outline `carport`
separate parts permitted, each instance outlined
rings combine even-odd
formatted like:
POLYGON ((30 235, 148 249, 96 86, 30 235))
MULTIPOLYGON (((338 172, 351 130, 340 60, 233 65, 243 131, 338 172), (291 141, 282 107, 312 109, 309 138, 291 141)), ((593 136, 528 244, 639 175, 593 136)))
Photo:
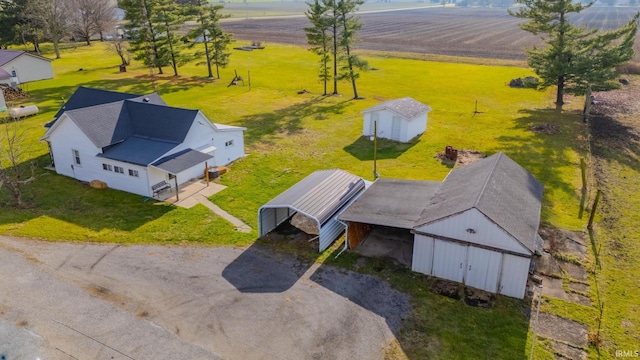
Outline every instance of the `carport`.
POLYGON ((433 195, 441 184, 440 182, 390 179, 378 179, 364 193, 339 215, 338 219, 347 225, 347 239, 345 243, 346 247, 367 256, 384 257, 391 257, 410 267, 412 262, 413 246, 413 238, 412 230, 433 195))
POLYGON ((321 252, 331 245, 341 234, 345 229, 343 224, 336 220, 337 214, 360 194, 365 190, 365 181, 359 177, 339 169, 320 170, 311 174, 264 205, 259 208, 259 229, 261 238, 284 222, 290 219, 297 213, 304 215, 317 225, 319 242, 319 251, 321 252))

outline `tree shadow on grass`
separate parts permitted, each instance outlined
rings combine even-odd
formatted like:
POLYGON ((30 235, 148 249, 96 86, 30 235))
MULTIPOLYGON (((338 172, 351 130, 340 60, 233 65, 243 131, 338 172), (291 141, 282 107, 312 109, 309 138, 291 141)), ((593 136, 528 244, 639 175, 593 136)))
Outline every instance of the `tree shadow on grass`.
POLYGON ((622 123, 612 117, 605 114, 595 113, 590 118, 589 123, 591 130, 591 136, 592 153, 599 158, 615 161, 633 169, 640 169, 640 125, 636 128, 622 123))
POLYGON ((329 118, 328 114, 338 115, 343 113, 344 108, 350 100, 337 103, 332 103, 328 101, 326 96, 317 96, 306 101, 283 108, 274 111, 248 115, 242 118, 240 122, 240 126, 246 127, 245 136, 245 143, 250 144, 258 142, 268 142, 266 138, 271 135, 279 133, 284 133, 288 136, 302 132, 303 128, 302 122, 305 118, 310 117, 315 120, 323 120, 329 118))
MULTIPOLYGON (((576 171, 580 172, 580 163, 575 163, 572 154, 573 150, 579 154, 584 153, 585 149, 581 148, 585 140, 580 138, 586 132, 580 116, 568 113, 560 114, 553 109, 520 110, 521 117, 516 120, 515 128, 524 131, 528 135, 508 136, 501 136, 497 138, 499 149, 490 149, 494 151, 503 150, 514 160, 534 175, 543 185, 548 190, 559 191, 576 200, 576 215, 579 211, 580 194, 573 184, 573 178, 568 178, 561 173, 561 168, 574 167, 576 171), (542 125, 553 130, 552 132, 536 132, 534 127, 542 125)), ((550 208, 554 207, 548 195, 545 199, 545 207, 550 208)))
POLYGON ((27 183, 23 189, 23 199, 26 204, 24 208, 15 208, 11 196, 6 189, 0 188, 0 206, 3 210, 0 216, 0 225, 25 223, 40 217, 47 217, 56 219, 98 232, 105 229, 114 229, 126 231, 131 231, 172 211, 175 207, 159 204, 152 200, 145 201, 145 197, 121 191, 110 189, 94 189, 87 184, 68 177, 59 175, 52 171, 42 168, 50 163, 50 155, 46 154, 20 164, 26 174, 33 163, 35 171, 35 179, 27 183))
MULTIPOLYGON (((420 142, 420 136, 417 136, 408 142, 404 143, 382 138, 377 139, 377 159, 396 159, 411 148, 420 142)), ((374 160, 374 143, 368 136, 361 136, 354 142, 343 148, 345 151, 361 161, 374 160)))

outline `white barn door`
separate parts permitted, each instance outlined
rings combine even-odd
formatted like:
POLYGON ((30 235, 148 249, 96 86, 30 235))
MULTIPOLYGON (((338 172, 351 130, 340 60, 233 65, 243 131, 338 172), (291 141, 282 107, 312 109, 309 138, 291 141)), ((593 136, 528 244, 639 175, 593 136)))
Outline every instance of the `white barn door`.
POLYGON ((475 288, 495 293, 497 290, 500 268, 502 257, 501 253, 480 248, 473 246, 468 246, 468 252, 465 279, 465 284, 475 288))
POLYGON ((433 276, 458 282, 462 282, 464 274, 466 261, 467 249, 467 245, 436 239, 434 246, 433 271, 433 276))
POLYGON ((392 124, 391 139, 394 140, 400 140, 401 126, 401 118, 399 117, 394 116, 392 120, 392 124))

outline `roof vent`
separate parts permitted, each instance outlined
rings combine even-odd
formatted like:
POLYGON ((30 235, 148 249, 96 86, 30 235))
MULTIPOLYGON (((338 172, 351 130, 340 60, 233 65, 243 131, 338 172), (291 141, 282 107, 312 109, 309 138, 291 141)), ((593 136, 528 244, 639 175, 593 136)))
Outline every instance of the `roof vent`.
POLYGON ((150 102, 150 99, 147 97, 146 97, 142 100, 146 103, 150 102))

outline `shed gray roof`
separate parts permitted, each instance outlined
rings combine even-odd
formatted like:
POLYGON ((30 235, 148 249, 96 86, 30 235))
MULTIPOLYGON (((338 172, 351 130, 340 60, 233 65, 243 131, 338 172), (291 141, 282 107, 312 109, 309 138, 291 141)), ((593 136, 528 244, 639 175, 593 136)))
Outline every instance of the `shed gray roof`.
POLYGON ((404 117, 408 119, 411 119, 423 113, 431 111, 430 107, 410 97, 406 97, 397 99, 384 102, 363 111, 365 113, 386 109, 395 112, 404 117))
POLYGON ((262 208, 272 208, 289 207, 308 216, 317 219, 321 226, 332 218, 331 217, 359 192, 365 188, 365 183, 361 178, 339 169, 333 169, 331 170, 320 170, 311 174, 261 207, 262 208))
POLYGON ((539 225, 543 186, 528 172, 518 164, 504 154, 499 153, 463 167, 452 170, 434 195, 429 205, 425 209, 417 223, 417 227, 431 223, 443 218, 474 208, 478 210, 510 234, 532 252, 536 251, 537 232, 539 225))
POLYGON ((433 181, 423 181, 388 179, 378 179, 338 217, 338 220, 387 226, 408 229, 413 229, 423 210, 429 203, 431 198, 442 183, 433 181))
POLYGON ((153 166, 172 174, 176 174, 180 172, 202 163, 212 158, 212 156, 189 148, 174 154, 169 155, 152 164, 153 166))

